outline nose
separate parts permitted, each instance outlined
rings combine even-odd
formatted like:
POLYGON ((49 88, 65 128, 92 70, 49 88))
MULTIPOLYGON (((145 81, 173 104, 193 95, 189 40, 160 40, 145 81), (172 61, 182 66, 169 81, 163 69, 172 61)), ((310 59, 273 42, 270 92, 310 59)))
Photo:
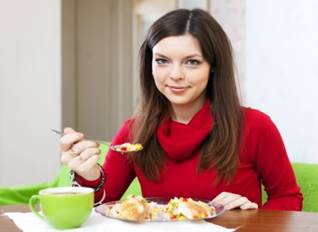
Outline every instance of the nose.
POLYGON ((180 80, 184 78, 184 74, 181 67, 179 66, 181 65, 175 64, 172 69, 170 73, 170 79, 174 80, 175 81, 180 80))

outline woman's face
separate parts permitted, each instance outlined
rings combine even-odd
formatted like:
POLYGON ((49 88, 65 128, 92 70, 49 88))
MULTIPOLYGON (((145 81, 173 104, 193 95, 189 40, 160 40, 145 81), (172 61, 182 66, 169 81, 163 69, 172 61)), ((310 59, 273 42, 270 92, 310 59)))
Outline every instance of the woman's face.
POLYGON ((203 106, 205 99, 205 92, 209 77, 210 69, 209 63, 204 59, 199 42, 196 38, 189 34, 187 34, 180 36, 173 36, 167 37, 159 41, 153 48, 152 72, 156 86, 161 93, 170 101, 173 107, 175 106, 198 105, 203 106))

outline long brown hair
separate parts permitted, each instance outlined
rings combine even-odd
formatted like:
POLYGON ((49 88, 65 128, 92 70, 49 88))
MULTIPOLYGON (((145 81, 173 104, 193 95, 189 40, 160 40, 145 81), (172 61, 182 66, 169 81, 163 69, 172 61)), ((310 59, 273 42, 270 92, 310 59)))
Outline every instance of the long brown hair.
POLYGON ((158 19, 149 29, 147 36, 140 49, 140 81, 141 93, 139 105, 132 128, 133 141, 142 143, 144 148, 139 155, 135 155, 131 157, 136 164, 140 167, 146 177, 151 180, 157 180, 164 162, 165 157, 163 151, 157 141, 156 132, 163 118, 169 111, 170 104, 166 97, 161 94, 156 87, 152 74, 152 49, 161 39, 171 36, 179 36, 188 33, 198 39, 204 57, 209 63, 211 67, 211 71, 207 87, 206 96, 209 100, 211 104, 211 112, 214 116, 215 124, 210 134, 203 145, 200 157, 200 163, 198 169, 201 171, 212 167, 216 167, 220 179, 230 179, 234 176, 238 161, 238 156, 240 136, 241 119, 240 104, 236 88, 233 59, 231 45, 227 36, 221 27, 213 17, 208 13, 199 9, 188 10, 184 9, 179 9, 170 12, 158 19))

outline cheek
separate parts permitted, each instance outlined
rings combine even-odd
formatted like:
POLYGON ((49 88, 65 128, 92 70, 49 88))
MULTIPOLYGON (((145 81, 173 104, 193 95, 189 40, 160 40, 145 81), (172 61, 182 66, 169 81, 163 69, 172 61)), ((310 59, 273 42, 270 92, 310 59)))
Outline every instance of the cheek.
POLYGON ((203 89, 206 89, 208 84, 209 79, 209 75, 207 75, 206 78, 203 79, 201 83, 203 89))
POLYGON ((154 67, 152 69, 152 73, 154 80, 156 86, 158 90, 162 90, 161 89, 162 84, 161 75, 158 69, 154 67))
POLYGON ((201 86, 202 90, 205 90, 207 88, 208 80, 209 79, 204 79, 203 81, 202 79, 201 86))
POLYGON ((191 82, 201 88, 202 87, 206 87, 209 79, 209 69, 203 69, 201 70, 196 70, 196 72, 191 74, 191 78, 192 77, 190 82, 191 82))
POLYGON ((154 65, 153 65, 152 69, 152 73, 154 78, 154 80, 158 88, 158 85, 162 85, 166 79, 168 75, 168 73, 167 69, 164 68, 160 68, 154 65))

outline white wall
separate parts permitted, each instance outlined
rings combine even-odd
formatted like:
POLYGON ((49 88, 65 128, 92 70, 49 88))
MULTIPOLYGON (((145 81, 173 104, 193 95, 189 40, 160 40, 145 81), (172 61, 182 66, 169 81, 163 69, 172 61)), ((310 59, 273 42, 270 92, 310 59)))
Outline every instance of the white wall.
POLYGON ((59 166, 58 137, 50 132, 50 127, 59 128, 61 124, 60 83, 61 70, 60 65, 61 59, 60 38, 61 34, 60 21, 60 1, 44 0, 0 0, 0 26, 1 30, 0 43, 0 159, 0 186, 29 184, 52 180, 57 174, 59 166))
POLYGON ((231 41, 231 44, 234 52, 234 61, 236 69, 236 74, 238 81, 237 83, 239 88, 239 91, 241 98, 245 98, 245 91, 244 87, 246 72, 245 74, 246 66, 246 49, 245 45, 246 40, 245 35, 246 37, 246 0, 226 0, 228 1, 220 0, 211 0, 210 6, 209 10, 211 14, 218 22, 222 27, 231 41))
POLYGON ((259 109, 269 114, 278 127, 284 139, 291 161, 297 161, 318 163, 318 100, 318 30, 318 0, 270 0, 264 1, 246 0, 246 6, 246 80, 245 84, 246 94, 246 104, 259 109))

